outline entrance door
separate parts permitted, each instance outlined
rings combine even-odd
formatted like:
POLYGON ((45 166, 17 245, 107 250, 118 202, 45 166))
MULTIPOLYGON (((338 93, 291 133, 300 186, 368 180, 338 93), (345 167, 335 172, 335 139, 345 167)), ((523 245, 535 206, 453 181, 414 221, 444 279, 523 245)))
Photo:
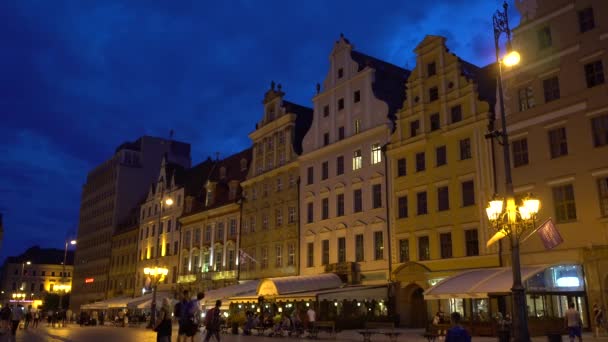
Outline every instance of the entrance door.
POLYGON ((413 328, 426 328, 427 324, 427 306, 423 294, 424 290, 419 287, 413 291, 411 296, 410 321, 409 327, 413 328))

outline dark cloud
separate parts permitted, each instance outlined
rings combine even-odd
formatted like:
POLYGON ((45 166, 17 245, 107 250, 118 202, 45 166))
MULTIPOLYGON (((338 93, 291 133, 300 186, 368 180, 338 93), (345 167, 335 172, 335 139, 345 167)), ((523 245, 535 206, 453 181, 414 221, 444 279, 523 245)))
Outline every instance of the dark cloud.
POLYGON ((324 80, 328 65, 328 55, 342 31, 360 51, 402 66, 415 66, 414 48, 428 34, 444 35, 451 50, 462 58, 483 66, 492 60, 491 16, 503 0, 428 0, 423 3, 411 1, 318 1, 250 0, 210 2, 148 0, 66 1, 9 0, 0 2, 0 137, 0 210, 5 213, 6 234, 2 256, 18 253, 32 243, 60 246, 67 231, 75 230, 78 220, 80 191, 88 170, 107 158, 120 143, 144 134, 167 136, 170 129, 175 130, 175 138, 192 143, 193 161, 197 162, 216 152, 226 155, 249 145, 248 135, 260 117, 262 96, 272 80, 282 83, 289 100, 310 106, 316 83, 324 80))

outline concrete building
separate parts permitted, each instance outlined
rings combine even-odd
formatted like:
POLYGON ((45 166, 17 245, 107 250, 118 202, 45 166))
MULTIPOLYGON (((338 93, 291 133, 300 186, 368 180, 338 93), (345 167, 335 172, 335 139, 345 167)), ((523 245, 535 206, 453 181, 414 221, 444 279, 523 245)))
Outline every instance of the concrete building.
MULTIPOLYGON (((484 209, 494 192, 490 142, 484 137, 488 129, 488 117, 494 105, 496 88, 493 65, 481 69, 462 60, 448 50, 443 36, 426 36, 415 49, 416 65, 407 81, 407 98, 397 116, 397 128, 391 139, 388 152, 390 163, 391 225, 394 235, 393 250, 395 258, 394 279, 401 284, 396 294, 401 325, 418 328, 426 327, 427 317, 423 291, 440 280, 463 270, 499 266, 499 260, 496 248, 486 249, 485 244, 490 235, 484 209)), ((441 307, 447 312, 464 312, 462 299, 448 301, 443 299, 441 307)), ((437 302, 430 307, 437 311, 437 302)))
POLYGON ((302 140, 309 128, 312 120, 312 109, 285 100, 281 85, 275 86, 273 81, 271 87, 265 94, 263 101, 263 115, 256 125, 256 129, 249 136, 253 143, 252 159, 246 179, 242 184, 244 196, 242 207, 243 215, 240 247, 247 254, 240 268, 240 279, 256 279, 297 275, 299 269, 298 248, 299 234, 298 189, 299 167, 297 159, 302 152, 302 140))
POLYGON ((99 165, 88 174, 86 182, 83 186, 78 233, 78 244, 75 259, 74 285, 71 303, 72 309, 79 310, 80 305, 105 299, 108 288, 112 237, 118 224, 124 220, 147 192, 150 184, 158 177, 158 169, 163 155, 167 155, 168 161, 186 167, 190 167, 190 144, 148 136, 143 136, 135 141, 121 144, 109 159, 99 165))
POLYGON ((191 182, 190 187, 194 184, 202 185, 197 192, 200 196, 188 196, 186 209, 180 219, 182 237, 179 273, 179 282, 181 287, 189 289, 193 293, 226 286, 237 283, 241 219, 242 190, 240 184, 246 177, 251 159, 251 149, 247 149, 220 160, 208 160, 203 164, 212 166, 205 168, 207 172, 196 172, 197 182, 191 182))
POLYGON ((139 223, 138 219, 139 213, 139 207, 135 207, 133 217, 118 226, 112 238, 112 244, 110 261, 109 280, 107 298, 111 298, 119 296, 126 296, 131 297, 135 295, 135 284, 137 259, 139 223))
MULTIPOLYGON (((523 0, 515 3, 521 15, 521 22, 513 31, 513 46, 522 56, 520 64, 504 71, 506 93, 505 102, 512 163, 513 181, 517 199, 531 192, 541 200, 541 207, 538 217, 539 222, 551 217, 563 239, 563 243, 552 250, 546 250, 536 235, 521 245, 521 260, 523 265, 552 265, 547 276, 555 281, 541 285, 549 291, 568 291, 568 294, 535 296, 528 295, 529 315, 534 316, 562 316, 568 301, 574 302, 582 313, 586 327, 591 319, 590 313, 593 302, 608 305, 608 157, 608 87, 607 80, 608 54, 608 2, 601 0, 576 1, 570 0, 523 0)), ((504 178, 502 158, 498 158, 499 180, 504 178)), ((510 263, 509 248, 504 248, 504 261, 510 263)), ((499 193, 504 191, 503 183, 499 182, 499 193)))
POLYGON ((335 43, 329 57, 329 69, 322 86, 313 98, 314 110, 312 125, 303 140, 302 154, 299 159, 300 197, 299 219, 300 223, 300 275, 312 275, 330 272, 338 274, 346 282, 353 284, 386 284, 389 279, 389 236, 387 230, 386 164, 382 148, 388 143, 396 112, 403 102, 408 71, 357 51, 347 39, 342 36, 335 43))
POLYGON ((35 246, 30 248, 20 255, 7 258, 3 265, 2 281, 0 285, 2 302, 10 300, 18 300, 13 298, 13 294, 21 293, 25 296, 20 302, 26 304, 31 304, 35 301, 43 300, 46 293, 57 293, 66 294, 70 292, 72 284, 74 252, 69 250, 66 256, 64 250, 35 246), (66 261, 65 266, 63 264, 65 257, 66 261))

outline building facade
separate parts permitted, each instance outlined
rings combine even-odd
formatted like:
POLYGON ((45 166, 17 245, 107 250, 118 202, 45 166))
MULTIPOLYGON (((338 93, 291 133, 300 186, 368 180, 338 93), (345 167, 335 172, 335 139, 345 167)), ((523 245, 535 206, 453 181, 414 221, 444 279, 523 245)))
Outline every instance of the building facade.
POLYGON ((190 167, 190 144, 147 136, 143 136, 135 141, 122 144, 115 151, 113 156, 92 170, 88 175, 82 191, 78 235, 78 243, 75 260, 74 286, 71 301, 71 308, 79 311, 80 305, 104 299, 108 288, 112 237, 118 224, 124 220, 147 192, 151 183, 158 177, 158 169, 162 156, 167 154, 169 161, 186 167, 190 167))
MULTIPOLYGON (((608 4, 604 1, 540 0, 516 2, 522 21, 513 31, 513 46, 522 56, 522 63, 504 71, 507 130, 509 134, 513 182, 517 199, 531 192, 541 200, 541 208, 538 214, 539 223, 551 217, 563 239, 563 243, 547 251, 538 237, 534 236, 521 245, 521 260, 523 265, 553 265, 553 276, 559 289, 570 291, 570 296, 528 298, 530 315, 558 316, 562 314, 568 301, 574 302, 582 313, 586 325, 589 320, 592 303, 607 304, 608 298, 608 227, 608 87, 607 82, 608 52, 608 21, 601 19, 608 17, 608 4)), ((499 180, 504 178, 502 159, 498 159, 499 180)), ((506 263, 510 263, 509 248, 504 248, 506 263)), ((499 194, 504 187, 499 181, 499 194)))
POLYGON ((249 136, 253 143, 252 159, 246 179, 242 184, 243 189, 241 249, 245 252, 244 262, 240 267, 240 279, 256 279, 296 275, 299 273, 298 245, 299 238, 298 183, 299 173, 298 156, 302 151, 302 140, 310 126, 312 118, 312 110, 285 100, 281 85, 275 86, 273 81, 270 88, 263 98, 263 117, 256 125, 256 129, 249 136))
MULTIPOLYGON (((444 36, 427 36, 415 49, 416 65, 407 81, 407 98, 398 114, 397 126, 389 147, 391 190, 391 221, 394 233, 395 270, 394 277, 401 285, 397 294, 401 324, 410 327, 425 327, 427 318, 422 292, 441 279, 465 269, 500 266, 496 248, 486 249, 485 244, 490 235, 484 209, 494 192, 492 165, 492 152, 489 141, 484 137, 488 129, 488 119, 493 108, 496 90, 493 65, 481 69, 460 59, 446 48, 444 36)), ((447 312, 463 311, 461 300, 445 301, 441 307, 447 312)))
POLYGON ((388 142, 397 108, 402 104, 405 92, 404 87, 408 71, 356 51, 347 39, 341 36, 329 56, 330 66, 322 87, 313 98, 314 110, 312 125, 303 141, 303 153, 299 159, 300 195, 300 275, 310 275, 331 272, 339 274, 345 282, 356 284, 386 283, 389 279, 389 238, 387 228, 386 166, 383 148, 388 142))
POLYGON ((240 239, 242 192, 240 184, 246 177, 251 159, 251 149, 247 149, 222 160, 213 161, 209 172, 204 175, 200 175, 204 185, 203 191, 204 197, 190 198, 190 203, 180 220, 182 228, 182 249, 180 258, 179 277, 179 282, 182 287, 189 289, 193 292, 204 291, 234 284, 238 281, 238 261, 240 239))
MULTIPOLYGON (((133 297, 135 295, 137 255, 138 247, 138 237, 139 225, 136 215, 133 220, 124 223, 118 227, 112 238, 112 246, 110 262, 109 280, 107 298, 111 298, 121 296, 133 297)), ((138 207, 135 214, 139 213, 138 207)))

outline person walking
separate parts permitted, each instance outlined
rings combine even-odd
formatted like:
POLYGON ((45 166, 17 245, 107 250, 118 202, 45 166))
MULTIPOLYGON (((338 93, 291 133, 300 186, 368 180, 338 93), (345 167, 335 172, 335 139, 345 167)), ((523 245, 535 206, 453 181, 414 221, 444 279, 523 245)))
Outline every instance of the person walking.
POLYGON ((23 308, 19 303, 16 307, 11 310, 11 334, 13 337, 16 336, 16 332, 19 326, 20 322, 24 317, 24 313, 23 308))
POLYGON ((215 336, 217 341, 220 342, 220 331, 221 319, 220 314, 221 300, 216 300, 215 307, 209 310, 206 315, 205 320, 206 332, 207 330, 206 336, 204 342, 210 341, 211 337, 215 336))
POLYGON ((175 304, 174 309, 174 315, 178 320, 178 337, 177 342, 186 341, 186 334, 188 327, 187 307, 189 300, 189 290, 184 290, 181 300, 175 304))
POLYGON ((32 307, 33 306, 29 305, 25 313, 25 318, 24 329, 27 329, 29 326, 33 318, 32 313, 32 307))
POLYGON ((10 329, 11 309, 11 305, 10 307, 8 301, 2 308, 0 311, 0 334, 2 334, 7 333, 10 329))
POLYGON ((157 333, 157 342, 170 342, 171 340, 172 327, 171 312, 170 300, 168 297, 164 297, 162 303, 161 310, 160 310, 158 319, 154 329, 157 333))
POLYGON ((459 312, 454 312, 450 315, 452 326, 446 333, 445 342, 471 342, 471 337, 467 330, 461 325, 461 316, 459 312))
POLYGON ((573 302, 568 303, 568 309, 565 314, 565 317, 567 325, 569 337, 571 342, 573 342, 576 336, 580 342, 582 342, 582 321, 580 313, 576 310, 573 302))
POLYGON ((33 314, 33 327, 36 328, 38 327, 38 325, 40 318, 40 314, 39 310, 35 310, 35 312, 33 314))
POLYGON ((309 334, 312 335, 314 334, 315 323, 316 319, 316 313, 312 306, 310 306, 306 314, 307 314, 308 319, 308 324, 309 334))
POLYGON ((595 324, 594 337, 599 337, 601 328, 604 328, 603 321, 604 323, 604 315, 603 308, 600 308, 597 302, 593 305, 593 315, 595 324))

